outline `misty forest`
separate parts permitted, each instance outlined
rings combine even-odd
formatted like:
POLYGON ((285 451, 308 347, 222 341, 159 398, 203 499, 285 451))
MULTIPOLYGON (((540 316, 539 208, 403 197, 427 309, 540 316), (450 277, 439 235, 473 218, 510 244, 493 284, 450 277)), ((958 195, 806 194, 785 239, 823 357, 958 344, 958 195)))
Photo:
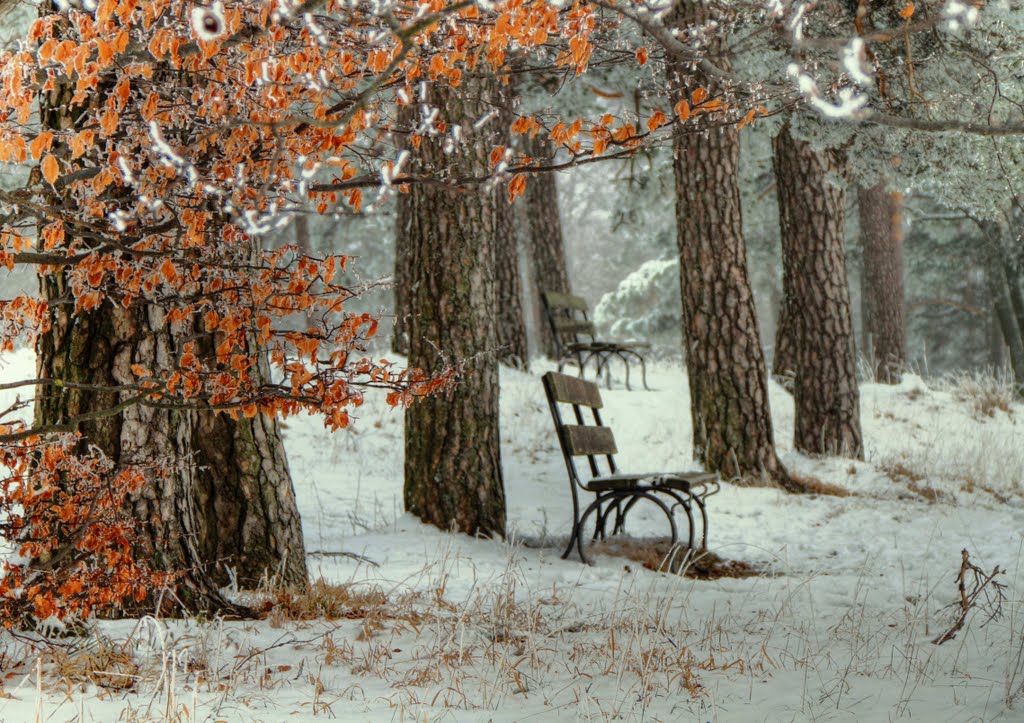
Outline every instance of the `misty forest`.
POLYGON ((716 721, 1021 720, 1024 714, 1024 0, 0 0, 0 721, 716 721))

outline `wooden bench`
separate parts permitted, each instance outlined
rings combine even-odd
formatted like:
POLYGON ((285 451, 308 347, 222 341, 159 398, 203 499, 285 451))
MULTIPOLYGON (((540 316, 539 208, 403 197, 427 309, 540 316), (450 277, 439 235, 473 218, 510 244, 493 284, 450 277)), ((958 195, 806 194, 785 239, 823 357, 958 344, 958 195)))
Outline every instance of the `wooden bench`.
POLYGON ((579 376, 583 376, 586 365, 593 360, 596 366, 596 374, 599 379, 603 371, 607 374, 609 361, 614 357, 621 359, 625 366, 625 387, 630 390, 629 377, 631 360, 639 361, 641 367, 643 388, 647 389, 645 358, 639 351, 650 347, 649 343, 642 341, 610 341, 597 339, 593 322, 589 319, 587 302, 581 297, 552 291, 543 291, 541 296, 545 314, 555 342, 559 372, 570 362, 579 368, 579 376))
POLYGON ((588 518, 595 516, 591 539, 605 539, 609 518, 614 515, 611 535, 623 532, 627 514, 643 499, 652 503, 667 517, 673 546, 680 541, 674 514, 679 508, 685 512, 688 526, 686 539, 690 550, 695 551, 695 520, 692 507, 698 508, 701 524, 701 550, 707 546, 708 524, 705 499, 720 490, 717 474, 700 472, 624 473, 618 469, 614 457, 618 450, 611 429, 603 425, 599 411, 603 406, 598 385, 584 380, 555 372, 548 372, 542 379, 569 476, 573 509, 573 528, 562 558, 567 558, 575 546, 582 561, 591 564, 584 548, 588 518), (576 463, 578 457, 586 457, 590 475, 581 475, 576 463), (591 494, 595 497, 585 507, 581 501, 582 494, 591 494), (567 422, 562 414, 562 406, 572 408, 567 422))

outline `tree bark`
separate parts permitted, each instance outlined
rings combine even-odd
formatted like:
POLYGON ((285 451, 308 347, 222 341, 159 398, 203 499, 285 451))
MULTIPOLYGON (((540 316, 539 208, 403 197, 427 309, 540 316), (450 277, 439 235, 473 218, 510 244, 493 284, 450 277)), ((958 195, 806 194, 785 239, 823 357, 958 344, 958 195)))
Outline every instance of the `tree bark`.
MULTIPOLYGON (((495 191, 496 199, 494 205, 494 243, 496 258, 496 306, 498 359, 507 366, 527 370, 529 357, 520 268, 519 244, 515 226, 514 207, 500 191, 495 191)), ((496 98, 500 111, 497 117, 491 122, 496 125, 495 144, 511 145, 510 128, 513 119, 511 87, 505 86, 496 89, 496 98)))
POLYGON ((794 445, 799 450, 815 454, 839 454, 863 459, 853 327, 843 244, 845 217, 845 191, 829 181, 829 176, 842 177, 845 163, 837 152, 813 151, 808 143, 794 139, 785 125, 773 140, 773 163, 775 171, 783 254, 783 281, 795 378, 795 420, 794 445))
MULTIPOLYGON (((405 324, 410 366, 433 371, 448 363, 462 373, 458 385, 444 396, 420 400, 405 411, 405 509, 430 524, 471 534, 504 535, 505 515, 498 420, 499 397, 495 311, 495 245, 497 238, 495 205, 503 202, 504 189, 416 183, 398 200, 396 241, 396 287, 403 290, 404 303, 397 311, 405 324)), ((462 139, 449 154, 445 152, 446 137, 425 135, 414 155, 416 165, 427 173, 452 165, 451 176, 478 175, 488 172, 488 158, 496 137, 490 127, 473 128, 473 120, 484 115, 494 101, 497 80, 465 78, 457 90, 441 85, 429 85, 430 103, 438 108, 448 128, 462 124, 462 139)))
MULTIPOLYGON (((525 216, 529 283, 538 341, 538 350, 547 357, 554 358, 557 354, 557 348, 544 312, 541 293, 547 291, 571 293, 560 214, 556 176, 552 173, 541 173, 529 179, 522 202, 522 211, 525 216)), ((528 140, 528 154, 534 157, 547 157, 553 155, 553 148, 538 136, 528 140)))
MULTIPOLYGON (((673 141, 677 231, 681 284, 683 335, 691 398, 695 455, 709 470, 751 485, 794 485, 774 449, 765 366, 746 260, 738 179, 740 143, 735 126, 710 124, 707 130, 696 134, 691 126, 678 126, 673 141)), ((703 24, 715 18, 707 3, 696 0, 676 0, 676 19, 679 25, 703 24)), ((675 87, 673 102, 689 97, 696 83, 690 81, 690 69, 684 61, 668 64, 669 77, 675 87)), ((715 57, 716 65, 729 68, 725 54, 715 57)), ((721 40, 714 39, 711 54, 721 50, 721 40)))
MULTIPOLYGON (((774 351, 772 361, 772 377, 789 392, 793 394, 797 366, 794 322, 787 295, 784 290, 782 299, 779 305, 778 320, 776 329, 774 351)), ((785 254, 785 246, 782 253, 785 254)))
POLYGON ((981 230, 985 235, 983 250, 986 280, 995 316, 1009 355, 1011 367, 1019 395, 1024 389, 1024 340, 1013 300, 1008 277, 1005 253, 1002 246, 1002 229, 996 223, 984 223, 981 230))
MULTIPOLYGON (((85 443, 95 445, 119 466, 137 465, 150 470, 146 485, 129 497, 129 509, 138 523, 139 540, 135 555, 144 557, 155 570, 182 573, 172 596, 155 590, 147 605, 162 599, 170 613, 176 601, 190 611, 239 610, 217 590, 233 576, 241 586, 253 586, 263 577, 279 574, 279 582, 305 585, 307 574, 301 526, 277 421, 260 417, 235 420, 212 412, 133 405, 119 414, 80 424, 85 443)), ((50 304, 50 328, 37 341, 37 373, 38 377, 111 386, 136 384, 133 363, 154 370, 177 368, 181 343, 158 306, 141 301, 126 309, 108 301, 92 313, 73 316, 66 275, 55 271, 40 276, 41 293, 50 304)), ((48 386, 37 389, 35 423, 40 426, 61 424, 81 414, 108 410, 134 395, 130 392, 91 392, 48 386)), ((63 84, 40 102, 42 123, 54 131, 74 127, 78 111, 69 105, 70 86, 63 84)))
POLYGON ((898 194, 888 192, 882 182, 874 186, 857 190, 863 255, 862 292, 864 313, 863 328, 865 354, 872 364, 876 381, 893 384, 899 382, 906 363, 905 311, 902 248, 902 200, 898 194))

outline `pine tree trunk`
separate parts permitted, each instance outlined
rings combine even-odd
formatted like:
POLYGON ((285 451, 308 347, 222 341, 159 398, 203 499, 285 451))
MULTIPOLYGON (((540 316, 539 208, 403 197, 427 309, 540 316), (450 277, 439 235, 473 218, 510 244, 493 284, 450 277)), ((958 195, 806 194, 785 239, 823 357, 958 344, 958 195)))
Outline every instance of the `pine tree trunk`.
MULTIPOLYGON (((515 226, 515 208, 498 188, 494 206, 494 240, 496 259, 496 307, 498 354, 499 361, 514 368, 527 370, 529 357, 520 268, 518 235, 515 226)), ((499 113, 493 121, 496 133, 495 143, 508 146, 511 142, 509 129, 513 119, 511 89, 507 86, 497 88, 499 113)))
MULTIPOLYGON (((528 257, 528 277, 540 352, 550 358, 554 358, 558 352, 545 315, 540 294, 545 291, 571 293, 560 216, 557 183, 554 173, 540 173, 529 179, 523 198, 520 202, 525 219, 528 257)), ((534 157, 553 157, 553 148, 538 136, 528 140, 527 153, 534 157)))
POLYGON ((789 392, 793 393, 797 367, 794 323, 793 316, 790 310, 788 297, 784 291, 783 297, 779 305, 778 321, 776 329, 774 351, 772 361, 772 377, 789 392))
MULTIPOLYGON (((157 408, 136 404, 118 413, 80 424, 79 431, 118 465, 141 465, 164 474, 150 473, 147 485, 130 497, 129 506, 139 525, 139 548, 134 553, 147 559, 155 570, 182 573, 173 595, 163 598, 169 613, 178 600, 187 610, 240 610, 222 596, 217 588, 229 582, 229 567, 240 585, 253 586, 265 574, 280 573, 280 582, 305 585, 307 574, 301 526, 277 421, 260 417, 235 420, 205 411, 157 408)), ((50 302, 51 328, 37 341, 37 376, 107 386, 136 384, 133 363, 153 370, 176 369, 181 343, 165 322, 164 312, 155 305, 140 302, 127 309, 107 301, 92 313, 73 317, 66 277, 57 271, 40 276, 42 296, 50 302)), ((90 392, 51 386, 37 390, 35 425, 56 425, 83 414, 101 414, 131 397, 131 392, 90 392)), ((76 113, 69 103, 65 83, 40 102, 42 123, 54 130, 74 127, 76 113)), ((156 590, 149 606, 163 595, 156 590)))
POLYGON ((892 384, 898 383, 906 363, 906 347, 902 245, 902 202, 898 194, 889 193, 882 182, 872 187, 858 189, 858 199, 863 257, 862 289, 864 312, 863 326, 865 355, 873 364, 876 381, 892 384))
POLYGON ((784 308, 788 311, 791 350, 795 364, 795 421, 794 444, 798 450, 816 454, 841 454, 863 459, 854 340, 843 241, 845 218, 845 192, 827 179, 844 175, 843 161, 837 153, 813 151, 808 143, 793 138, 786 125, 773 140, 773 158, 778 199, 783 257, 784 308))
MULTIPOLYGON (((427 523, 471 534, 504 535, 505 515, 498 420, 499 387, 496 357, 495 284, 496 207, 504 190, 436 184, 415 184, 402 198, 398 208, 396 243, 396 286, 404 291, 404 305, 397 310, 406 325, 410 367, 436 371, 446 361, 463 373, 457 387, 444 396, 420 400, 405 411, 405 508, 427 523)), ((474 130, 471 121, 485 115, 497 89, 495 80, 465 78, 457 90, 435 84, 429 87, 430 103, 440 109, 448 128, 463 122, 463 139, 452 153, 444 153, 445 137, 425 136, 415 154, 417 165, 427 171, 453 165, 452 176, 486 174, 495 132, 487 126, 474 130)))
POLYGON ((1024 390, 1024 336, 1021 331, 1014 305, 1006 272, 1005 256, 1001 241, 1002 230, 996 223, 984 223, 982 229, 985 236, 983 249, 986 280, 991 301, 998 325, 1009 354, 1010 364, 1019 394, 1024 390))
MULTIPOLYGON (((683 335, 691 398, 695 455, 708 469, 747 484, 788 486, 793 483, 775 453, 767 387, 766 371, 747 266, 738 182, 740 143, 735 126, 710 124, 706 132, 694 133, 692 127, 679 126, 673 140, 677 230, 681 284, 683 335)), ((691 0, 676 2, 677 22, 680 26, 700 25, 715 18, 707 3, 691 0)), ((684 60, 668 67, 669 78, 687 79, 691 70, 684 60)), ((685 79, 682 87, 676 87, 674 101, 691 95, 685 79)), ((728 66, 726 57, 714 58, 719 67, 728 66)))

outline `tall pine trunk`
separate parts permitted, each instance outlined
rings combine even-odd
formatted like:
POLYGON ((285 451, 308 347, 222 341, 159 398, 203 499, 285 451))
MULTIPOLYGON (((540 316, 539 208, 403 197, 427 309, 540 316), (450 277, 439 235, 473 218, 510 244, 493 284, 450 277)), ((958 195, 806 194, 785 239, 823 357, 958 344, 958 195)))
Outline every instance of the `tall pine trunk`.
MULTIPOLYGON (((747 484, 792 486, 793 482, 776 455, 770 414, 765 365, 746 260, 738 177, 740 146, 737 128, 708 122, 706 131, 694 132, 692 126, 678 126, 673 141, 677 231, 681 284, 683 335, 690 390, 695 455, 708 469, 747 484)), ((714 11, 701 0, 677 0, 675 21, 681 26, 702 25, 714 19, 714 11)), ((669 63, 668 72, 676 87, 674 101, 688 99, 697 82, 689 82, 691 70, 685 58, 669 63)), ((729 68, 724 55, 714 58, 719 67, 729 68)), ((712 54, 723 46, 720 40, 713 39, 712 54)))
MULTIPOLYGON (((515 225, 514 207, 496 190, 497 199, 494 205, 494 243, 496 259, 496 305, 498 355, 499 361, 514 368, 527 369, 529 356, 520 268, 519 243, 515 225)), ((513 121, 512 94, 511 86, 503 86, 496 89, 499 113, 492 123, 496 124, 495 144, 510 145, 510 126, 513 121)))
POLYGON ((783 256, 783 280, 791 356, 794 373, 795 424, 794 445, 798 450, 819 454, 841 454, 863 459, 854 337, 844 250, 845 191, 829 181, 829 176, 841 177, 844 172, 843 161, 837 152, 811 150, 810 144, 793 138, 787 125, 773 138, 773 163, 775 172, 783 256))
MULTIPOLYGON (((405 474, 404 497, 406 509, 427 523, 471 534, 504 535, 505 505, 500 455, 498 366, 496 358, 495 283, 496 204, 505 202, 502 188, 432 184, 415 184, 398 200, 396 241, 396 285, 403 290, 403 306, 396 311, 403 320, 411 367, 434 371, 448 362, 462 373, 456 387, 444 396, 420 400, 405 411, 405 474)), ((426 172, 450 166, 452 177, 486 175, 495 137, 490 125, 474 128, 473 121, 485 115, 495 99, 497 80, 466 77, 458 89, 437 85, 429 85, 429 103, 439 109, 448 129, 462 124, 462 139, 446 154, 444 136, 423 136, 413 163, 426 172)))
MULTIPOLYGON (((147 484, 129 498, 129 508, 138 524, 138 556, 144 556, 155 570, 182 573, 173 595, 162 599, 170 606, 175 599, 189 610, 228 610, 235 608, 217 589, 233 578, 243 586, 254 586, 262 577, 276 575, 282 583, 305 585, 307 573, 301 525, 277 421, 260 416, 236 420, 207 411, 157 408, 136 403, 113 415, 110 411, 133 396, 133 392, 92 392, 51 385, 37 390, 35 425, 61 425, 84 414, 96 418, 78 425, 86 444, 93 444, 118 465, 139 465, 163 472, 149 474, 147 484)), ((163 309, 140 300, 127 309, 108 301, 89 314, 74 316, 66 275, 55 272, 40 276, 41 293, 50 304, 50 328, 37 341, 37 375, 42 378, 105 386, 136 385, 133 363, 157 371, 177 368, 182 342, 166 322, 163 309)), ((69 105, 70 87, 62 83, 40 102, 43 125, 55 131, 74 127, 78 111, 69 105)), ((67 225, 65 235, 70 240, 73 229, 67 225)))
POLYGON ((875 379, 884 383, 894 384, 899 382, 906 363, 905 311, 902 248, 902 201, 898 194, 890 193, 881 182, 871 187, 858 189, 858 201, 863 257, 862 290, 864 353, 873 365, 875 379))
MULTIPOLYGON (((539 173, 528 181, 523 199, 519 203, 525 219, 529 285, 540 353, 552 359, 557 353, 557 348, 544 312, 540 294, 545 291, 571 293, 561 222, 556 176, 552 173, 539 173)), ((527 140, 528 155, 544 159, 553 155, 553 147, 538 136, 527 140)))

